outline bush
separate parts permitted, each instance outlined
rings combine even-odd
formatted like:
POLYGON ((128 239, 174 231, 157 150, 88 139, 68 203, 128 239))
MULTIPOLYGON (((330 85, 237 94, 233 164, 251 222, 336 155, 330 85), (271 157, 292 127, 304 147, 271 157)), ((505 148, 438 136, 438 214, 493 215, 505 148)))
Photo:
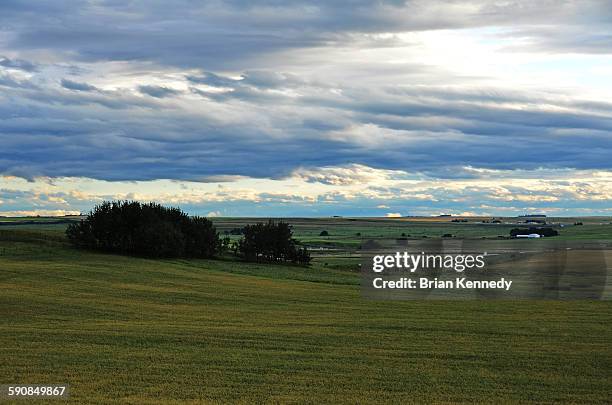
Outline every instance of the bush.
POLYGON ((329 236, 329 235, 328 231, 324 230, 320 232, 319 236, 329 236))
POLYGON ((293 234, 291 227, 287 223, 281 222, 276 223, 271 220, 267 223, 258 223, 254 225, 248 225, 243 228, 243 238, 239 241, 238 248, 239 253, 246 261, 267 262, 289 262, 301 264, 308 264, 311 259, 309 252, 304 248, 299 248, 296 241, 292 238, 293 234))
POLYGON ((200 217, 190 217, 180 209, 164 207, 155 203, 142 204, 134 201, 104 202, 97 206, 87 215, 86 219, 68 226, 66 233, 70 242, 77 247, 116 253, 152 257, 187 257, 208 258, 217 254, 221 246, 218 233, 210 220, 200 217))

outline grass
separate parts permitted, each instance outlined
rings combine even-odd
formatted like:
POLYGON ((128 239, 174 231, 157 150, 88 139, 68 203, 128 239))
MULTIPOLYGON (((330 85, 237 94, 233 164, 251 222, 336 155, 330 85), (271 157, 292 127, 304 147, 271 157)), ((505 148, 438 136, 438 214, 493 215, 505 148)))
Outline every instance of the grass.
MULTIPOLYGON (((318 257, 312 268, 254 265, 228 260, 150 260, 77 251, 67 246, 59 230, 0 229, 0 383, 71 384, 71 403, 336 403, 476 402, 481 403, 536 402, 608 403, 612 395, 612 306, 610 302, 401 301, 391 302, 367 301, 360 297, 357 274, 342 269, 343 257, 318 257)), ((341 233, 329 226, 330 233, 341 233)))

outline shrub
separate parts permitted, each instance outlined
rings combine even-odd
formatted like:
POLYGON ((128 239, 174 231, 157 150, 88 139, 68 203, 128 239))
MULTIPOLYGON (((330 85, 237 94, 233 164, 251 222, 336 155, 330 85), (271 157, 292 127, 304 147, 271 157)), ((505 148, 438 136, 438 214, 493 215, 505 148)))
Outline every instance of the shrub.
POLYGON ((190 217, 180 209, 164 207, 155 203, 144 204, 133 201, 104 202, 93 209, 83 221, 69 225, 66 231, 69 241, 77 247, 116 253, 152 257, 191 257, 206 258, 214 256, 219 251, 221 243, 217 231, 210 220, 200 217, 190 217))
POLYGON ((293 237, 293 233, 290 225, 282 221, 277 223, 271 220, 267 223, 259 223, 252 225, 248 225, 243 228, 243 238, 239 241, 238 248, 239 253, 246 261, 267 262, 289 262, 301 264, 308 264, 311 259, 310 255, 306 248, 299 248, 296 241, 293 237))
POLYGON ((320 232, 319 236, 329 236, 329 235, 328 231, 324 230, 320 232))

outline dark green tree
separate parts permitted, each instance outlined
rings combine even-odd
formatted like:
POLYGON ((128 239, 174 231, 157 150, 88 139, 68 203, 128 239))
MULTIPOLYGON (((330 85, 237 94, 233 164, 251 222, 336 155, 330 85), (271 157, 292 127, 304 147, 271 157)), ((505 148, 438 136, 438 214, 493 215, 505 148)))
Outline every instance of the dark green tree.
POLYGON ((294 239, 292 229, 290 225, 281 221, 277 223, 271 220, 266 223, 259 223, 252 225, 248 225, 243 228, 243 236, 238 245, 238 252, 246 261, 265 262, 290 262, 300 264, 309 264, 311 259, 309 252, 306 248, 298 246, 298 242, 294 239))

